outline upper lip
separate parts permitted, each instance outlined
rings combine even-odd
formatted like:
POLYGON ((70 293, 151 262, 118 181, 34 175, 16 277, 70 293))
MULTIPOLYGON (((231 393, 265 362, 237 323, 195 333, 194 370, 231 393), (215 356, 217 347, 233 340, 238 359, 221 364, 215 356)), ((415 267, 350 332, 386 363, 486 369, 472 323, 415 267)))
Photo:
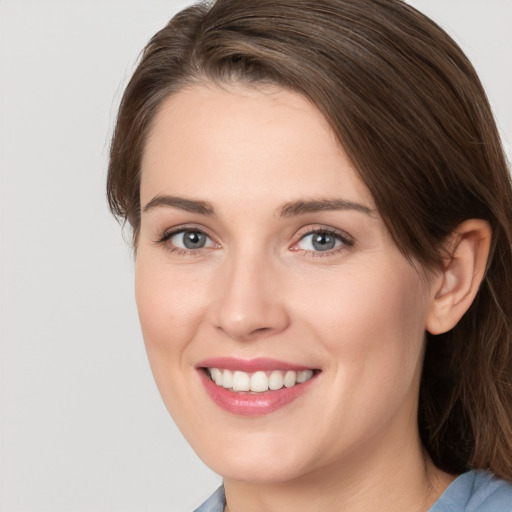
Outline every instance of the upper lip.
POLYGON ((198 368, 216 368, 234 371, 242 371, 248 373, 259 371, 286 370, 293 370, 298 371, 310 369, 314 369, 310 366, 306 366, 264 357, 256 358, 247 360, 230 357, 218 357, 206 359, 200 362, 195 366, 198 368))

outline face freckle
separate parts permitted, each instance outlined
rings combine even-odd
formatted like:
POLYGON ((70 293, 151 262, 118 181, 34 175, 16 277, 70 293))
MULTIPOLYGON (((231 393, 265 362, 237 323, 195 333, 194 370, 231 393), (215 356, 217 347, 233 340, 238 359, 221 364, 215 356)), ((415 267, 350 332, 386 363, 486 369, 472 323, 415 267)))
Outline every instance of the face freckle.
POLYGON ((261 481, 289 480, 337 464, 350 465, 402 444, 416 442, 416 409, 424 343, 425 319, 431 294, 427 282, 399 252, 375 208, 372 197, 318 110, 301 95, 275 87, 247 88, 238 85, 223 89, 205 85, 190 87, 167 99, 157 114, 142 161, 141 204, 143 209, 136 264, 136 299, 150 363, 165 404, 188 441, 205 462, 224 477, 261 481), (255 373, 254 386, 283 386, 277 390, 243 392, 255 373), (211 381, 210 374, 226 381, 226 388, 211 381), (219 367, 222 377, 210 369, 211 360, 219 367), (228 389, 233 378, 239 390, 228 389), (281 381, 292 378, 289 389, 281 381))

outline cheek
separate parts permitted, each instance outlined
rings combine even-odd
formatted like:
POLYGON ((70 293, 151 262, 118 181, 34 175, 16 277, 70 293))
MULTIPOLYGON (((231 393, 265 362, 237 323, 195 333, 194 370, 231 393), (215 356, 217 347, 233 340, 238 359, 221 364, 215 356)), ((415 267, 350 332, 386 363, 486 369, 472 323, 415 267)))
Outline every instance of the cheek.
POLYGON ((379 340, 386 338, 395 339, 399 343, 406 334, 423 333, 424 329, 426 309, 426 292, 422 279, 408 263, 400 257, 394 258, 382 259, 371 266, 365 263, 354 264, 349 271, 333 271, 320 277, 317 273, 309 283, 303 276, 292 295, 300 298, 296 302, 300 310, 298 317, 308 318, 324 332, 324 338, 336 340, 331 349, 357 347, 362 350, 371 346, 380 347, 379 340))
POLYGON ((343 296, 342 305, 343 322, 339 324, 340 334, 347 333, 347 339, 357 340, 361 350, 370 349, 385 351, 395 345, 407 347, 416 340, 423 338, 422 334, 424 330, 424 310, 421 290, 415 278, 407 279, 397 279, 392 276, 385 278, 381 276, 376 276, 369 282, 365 282, 360 279, 346 284, 348 297, 343 296))
POLYGON ((146 344, 150 347, 155 346, 162 350, 179 347, 196 325, 195 319, 200 315, 201 305, 204 301, 199 287, 176 271, 146 260, 144 256, 138 256, 135 281, 135 294, 140 321, 146 344))
MULTIPOLYGON (((342 276, 339 281, 331 282, 329 293, 324 293, 322 298, 316 292, 310 300, 303 302, 304 311, 314 320, 310 326, 317 338, 321 340, 327 353, 331 355, 329 364, 335 371, 337 382, 335 388, 349 390, 359 402, 365 400, 370 404, 399 400, 407 393, 416 387, 421 372, 426 308, 425 291, 421 277, 405 262, 397 263, 392 261, 387 265, 370 269, 366 267, 342 276)), ((353 400, 348 395, 347 400, 353 400)))
POLYGON ((138 312, 148 358, 154 378, 164 402, 170 413, 179 424, 179 419, 193 414, 193 409, 188 411, 190 399, 187 387, 183 385, 183 377, 192 375, 194 370, 190 362, 189 353, 190 342, 195 336, 202 314, 204 299, 197 284, 164 264, 156 264, 154 260, 146 259, 144 254, 137 254, 135 285, 135 294, 138 312))
POLYGON ((155 381, 169 410, 173 416, 177 414, 176 405, 183 399, 182 394, 186 391, 180 378, 193 372, 190 359, 190 343, 195 337, 203 316, 205 299, 204 293, 193 278, 186 278, 179 272, 165 264, 158 264, 153 260, 145 260, 144 255, 138 255, 135 280, 135 293, 140 322, 148 358, 155 381))
POLYGON ((406 372, 415 368, 424 341, 424 302, 420 280, 412 268, 393 273, 383 273, 374 277, 373 281, 365 286, 366 293, 353 293, 351 302, 347 307, 348 314, 353 320, 351 338, 358 341, 357 350, 364 356, 370 358, 373 354, 375 367, 392 376, 391 368, 406 372))

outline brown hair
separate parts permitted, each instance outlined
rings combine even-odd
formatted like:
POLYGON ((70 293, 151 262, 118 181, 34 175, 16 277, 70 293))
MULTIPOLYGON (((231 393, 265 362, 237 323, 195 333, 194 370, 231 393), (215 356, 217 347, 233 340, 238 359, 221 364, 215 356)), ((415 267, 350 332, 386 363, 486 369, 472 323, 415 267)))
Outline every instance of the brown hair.
POLYGON ((219 0, 213 3, 200 3, 182 11, 151 39, 123 96, 112 143, 108 179, 108 200, 113 213, 131 224, 136 246, 140 220, 139 186, 141 158, 150 126, 164 98, 192 83, 273 83, 299 92, 312 100, 324 115, 374 197, 378 209, 401 252, 430 269, 441 265, 443 242, 461 222, 472 217, 489 221, 494 236, 486 276, 470 309, 454 329, 440 336, 428 336, 419 405, 419 427, 423 443, 437 466, 454 474, 472 468, 484 468, 512 481, 512 191, 509 173, 486 95, 471 64, 453 40, 432 21, 400 0, 219 0))

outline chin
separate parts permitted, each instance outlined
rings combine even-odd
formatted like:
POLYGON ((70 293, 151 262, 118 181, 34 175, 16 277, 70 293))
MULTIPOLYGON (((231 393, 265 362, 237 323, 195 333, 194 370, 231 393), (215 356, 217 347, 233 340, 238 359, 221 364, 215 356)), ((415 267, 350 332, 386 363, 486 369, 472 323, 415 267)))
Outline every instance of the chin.
POLYGON ((251 459, 241 460, 229 460, 217 461, 211 464, 208 464, 211 469, 225 479, 255 483, 280 483, 293 480, 297 478, 302 474, 296 464, 289 464, 285 462, 277 460, 267 454, 265 461, 251 459))
POLYGON ((270 439, 266 438, 264 443, 256 434, 237 440, 228 437, 220 442, 210 439, 211 444, 205 446, 204 442, 199 446, 192 445, 198 455, 208 467, 224 478, 240 481, 249 481, 255 483, 275 483, 293 480, 305 472, 304 467, 304 461, 298 457, 299 451, 298 446, 288 446, 279 439, 270 439), (212 445, 217 445, 216 449, 212 451, 212 445))

